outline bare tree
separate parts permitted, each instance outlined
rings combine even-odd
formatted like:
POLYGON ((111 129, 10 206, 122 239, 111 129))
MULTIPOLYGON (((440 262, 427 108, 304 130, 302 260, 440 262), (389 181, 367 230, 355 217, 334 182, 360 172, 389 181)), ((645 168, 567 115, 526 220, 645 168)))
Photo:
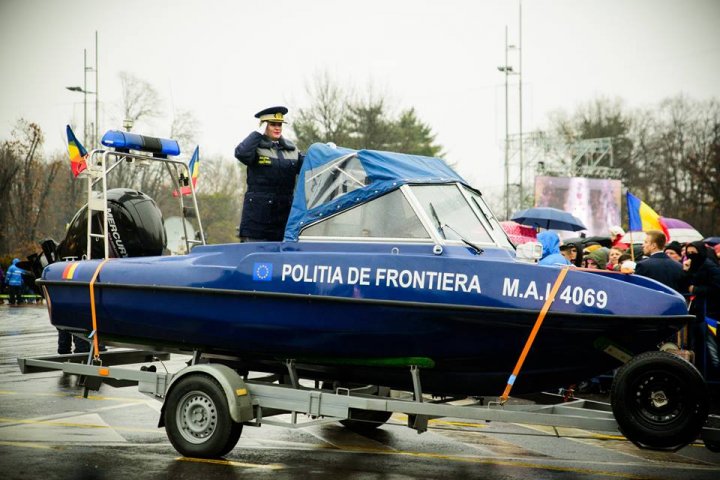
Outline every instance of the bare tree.
POLYGON ((328 72, 316 74, 310 83, 306 84, 306 93, 312 100, 311 106, 299 109, 296 120, 293 124, 293 131, 297 138, 299 146, 305 150, 312 142, 333 142, 339 145, 344 145, 347 138, 348 123, 348 107, 349 101, 348 96, 337 83, 331 80, 328 72))
POLYGON ((199 129, 199 122, 193 112, 188 110, 181 109, 174 113, 170 131, 170 138, 177 140, 180 145, 182 152, 192 152, 196 144, 196 140, 199 129))
POLYGON ((360 95, 355 95, 350 91, 343 90, 339 84, 330 79, 328 73, 315 76, 312 82, 306 89, 311 101, 310 107, 299 109, 293 129, 301 149, 305 149, 315 142, 332 142, 340 146, 358 149, 366 148, 397 151, 407 153, 435 156, 441 153, 442 148, 435 143, 435 136, 429 126, 421 121, 413 108, 408 108, 398 116, 392 115, 388 108, 387 96, 377 92, 370 86, 360 95))
POLYGON ((200 175, 198 186, 198 191, 204 195, 209 194, 226 194, 239 195, 245 187, 245 180, 243 176, 245 173, 245 169, 239 169, 236 160, 227 159, 219 155, 208 157, 203 157, 201 152, 200 175))
POLYGON ((720 189, 717 181, 719 170, 717 153, 719 145, 718 131, 720 127, 720 105, 716 99, 708 101, 696 101, 681 95, 662 102, 657 113, 656 155, 653 167, 655 191, 658 203, 665 212, 670 212, 688 221, 702 232, 709 233, 718 233, 718 221, 720 217, 720 189))
POLYGON ((705 234, 717 234, 720 221, 720 183, 717 179, 720 172, 720 104, 717 99, 698 101, 680 95, 664 100, 654 107, 628 113, 619 100, 597 99, 579 108, 574 115, 558 114, 552 119, 553 131, 560 137, 569 140, 600 137, 613 137, 613 148, 616 164, 623 172, 622 181, 629 190, 637 193, 663 216, 680 218, 688 222, 705 234))
POLYGON ((163 103, 156 89, 148 82, 128 72, 120 72, 119 76, 121 84, 122 94, 122 100, 124 119, 132 120, 135 123, 143 119, 157 117, 161 116, 163 112, 163 103))
POLYGON ((12 244, 10 237, 11 235, 11 229, 9 223, 10 210, 7 206, 11 203, 11 192, 10 187, 17 174, 19 162, 14 153, 11 142, 3 142, 0 146, 0 205, 4 205, 0 210, 0 227, 2 230, 0 234, 0 254, 8 252, 12 244))
MULTIPOLYGON (((148 82, 128 72, 120 72, 119 76, 122 90, 122 104, 124 119, 132 121, 134 125, 143 120, 159 117, 163 114, 163 102, 157 90, 148 82)), ((110 180, 110 185, 135 188, 159 200, 162 195, 172 191, 171 185, 164 166, 158 163, 153 163, 148 165, 136 166, 123 166, 114 170, 109 176, 110 180)))
POLYGON ((7 188, 9 194, 4 205, 6 212, 5 222, 7 249, 16 253, 32 247, 39 237, 47 234, 38 230, 41 220, 47 213, 48 199, 55 179, 61 167, 57 162, 48 165, 42 158, 40 148, 43 142, 43 135, 40 127, 36 124, 20 120, 12 133, 12 139, 4 143, 2 150, 16 167, 17 171, 7 188))

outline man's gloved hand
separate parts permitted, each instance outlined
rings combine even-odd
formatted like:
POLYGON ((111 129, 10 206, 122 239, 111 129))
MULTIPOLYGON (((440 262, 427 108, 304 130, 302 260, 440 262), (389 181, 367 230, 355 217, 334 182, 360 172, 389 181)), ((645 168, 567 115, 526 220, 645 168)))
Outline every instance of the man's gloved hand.
POLYGON ((266 122, 261 122, 260 125, 255 131, 263 135, 265 134, 266 128, 266 122))

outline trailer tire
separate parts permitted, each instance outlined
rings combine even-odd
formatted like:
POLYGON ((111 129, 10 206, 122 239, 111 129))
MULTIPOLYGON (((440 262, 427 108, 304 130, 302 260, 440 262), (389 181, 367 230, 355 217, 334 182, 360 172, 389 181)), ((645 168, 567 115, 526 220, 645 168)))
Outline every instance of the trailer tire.
POLYGON ((612 386, 611 395, 612 410, 621 432, 631 441, 641 448, 665 450, 677 450, 697 439, 708 416, 709 402, 707 387, 701 374, 691 363, 671 353, 659 351, 651 351, 636 356, 618 370, 612 386))
POLYGON ((176 450, 184 456, 204 458, 216 458, 225 455, 235 447, 241 435, 243 425, 233 421, 230 415, 226 395, 218 382, 209 376, 200 374, 194 374, 180 379, 170 392, 167 398, 164 414, 164 421, 168 438, 176 450))

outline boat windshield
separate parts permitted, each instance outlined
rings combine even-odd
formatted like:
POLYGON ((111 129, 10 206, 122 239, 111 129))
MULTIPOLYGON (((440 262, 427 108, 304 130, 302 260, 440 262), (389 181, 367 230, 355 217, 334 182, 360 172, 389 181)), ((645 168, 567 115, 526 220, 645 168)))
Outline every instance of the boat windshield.
POLYGON ((358 158, 356 152, 341 157, 317 168, 305 172, 305 199, 308 210, 331 201, 345 194, 369 184, 369 180, 366 172, 358 158))
POLYGON ((487 225, 488 229, 499 245, 499 246, 514 249, 514 247, 501 225, 484 200, 479 193, 465 186, 461 186, 463 193, 469 198, 472 205, 474 207, 478 210, 481 215, 481 220, 487 225))
POLYGON ((321 221, 304 229, 301 234, 302 240, 311 237, 330 237, 347 239, 358 238, 413 239, 430 239, 429 235, 402 192, 398 189, 321 221))
MULTIPOLYGON (((496 243, 488 230, 490 226, 489 220, 484 222, 480 220, 474 209, 467 198, 456 184, 444 184, 440 185, 411 185, 411 190, 428 217, 436 227, 439 235, 449 240, 465 240, 473 243, 490 244, 496 243)), ((485 205, 481 202, 477 207, 481 216, 485 215, 479 205, 485 205)))

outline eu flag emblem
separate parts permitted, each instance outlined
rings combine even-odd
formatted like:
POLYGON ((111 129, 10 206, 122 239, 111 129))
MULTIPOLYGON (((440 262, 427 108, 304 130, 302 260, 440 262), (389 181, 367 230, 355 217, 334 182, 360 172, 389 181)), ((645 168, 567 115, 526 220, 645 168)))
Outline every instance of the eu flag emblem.
POLYGON ((273 265, 270 263, 254 263, 253 270, 253 281, 271 281, 272 277, 273 265))

